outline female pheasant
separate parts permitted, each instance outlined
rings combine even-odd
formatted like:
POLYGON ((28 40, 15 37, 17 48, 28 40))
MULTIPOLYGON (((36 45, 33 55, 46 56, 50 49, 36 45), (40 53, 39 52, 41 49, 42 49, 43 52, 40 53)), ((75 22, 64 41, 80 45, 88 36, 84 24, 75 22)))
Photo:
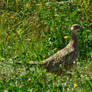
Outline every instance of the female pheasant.
POLYGON ((70 33, 71 31, 71 39, 67 46, 56 53, 52 56, 42 61, 42 63, 36 62, 29 62, 29 64, 34 65, 39 64, 41 68, 42 67, 44 68, 49 72, 53 72, 57 74, 57 73, 61 73, 62 69, 62 66, 64 66, 64 68, 68 68, 68 66, 72 66, 73 63, 76 59, 78 55, 78 41, 76 31, 77 30, 81 28, 79 24, 75 24, 73 25, 72 25, 71 29, 70 33))

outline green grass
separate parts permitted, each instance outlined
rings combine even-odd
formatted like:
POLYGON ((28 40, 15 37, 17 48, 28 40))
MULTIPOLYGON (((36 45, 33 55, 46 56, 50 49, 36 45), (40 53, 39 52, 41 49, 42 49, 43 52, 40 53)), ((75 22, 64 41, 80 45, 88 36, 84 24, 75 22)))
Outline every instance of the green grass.
POLYGON ((55 0, 47 1, 49 0, 41 0, 43 1, 37 0, 22 0, 17 0, 19 1, 15 0, 9 0, 7 1, 7 2, 4 0, 0 1, 0 92, 2 92, 6 89, 10 92, 91 92, 92 88, 92 67, 91 69, 92 63, 92 32, 92 7, 91 9, 92 4, 90 0, 83 2, 77 0, 73 0, 71 5, 69 7, 69 5, 68 1, 64 1, 58 2, 55 0), (56 74, 51 74, 47 73, 45 69, 39 69, 38 66, 32 67, 27 64, 27 62, 32 61, 42 61, 42 60, 47 58, 66 46, 70 40, 70 28, 72 24, 77 23, 79 23, 82 27, 82 29, 78 32, 78 36, 79 40, 78 39, 79 47, 79 55, 77 65, 71 70, 67 71, 63 74, 60 76, 54 75, 56 74), (16 62, 22 62, 22 64, 20 65, 16 65, 16 62), (64 36, 68 36, 68 39, 64 39, 64 36))

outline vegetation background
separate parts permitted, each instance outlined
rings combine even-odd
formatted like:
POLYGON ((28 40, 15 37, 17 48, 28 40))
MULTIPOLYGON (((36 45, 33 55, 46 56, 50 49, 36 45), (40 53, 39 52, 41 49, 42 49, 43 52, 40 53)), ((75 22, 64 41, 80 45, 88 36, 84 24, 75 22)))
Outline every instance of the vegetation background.
POLYGON ((92 92, 92 4, 91 0, 0 0, 0 92, 92 92), (71 25, 77 23, 81 25, 82 29, 78 32, 79 52, 79 56, 77 62, 77 66, 76 66, 71 70, 67 71, 63 74, 60 76, 58 76, 54 74, 50 74, 46 73, 46 70, 39 69, 38 66, 34 67, 29 66, 26 62, 33 61, 40 61, 47 58, 66 46, 70 40, 70 29, 71 25), (16 65, 16 61, 18 63, 23 63, 20 65, 16 65))

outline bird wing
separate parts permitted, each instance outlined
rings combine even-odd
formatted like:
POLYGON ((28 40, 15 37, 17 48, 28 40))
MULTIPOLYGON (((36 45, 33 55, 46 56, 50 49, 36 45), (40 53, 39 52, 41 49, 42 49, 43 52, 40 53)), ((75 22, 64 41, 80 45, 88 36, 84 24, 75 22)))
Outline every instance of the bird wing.
POLYGON ((55 54, 47 59, 43 60, 41 64, 44 66, 48 66, 49 64, 52 65, 50 64, 54 65, 58 63, 62 63, 68 55, 74 51, 74 49, 71 45, 70 47, 66 47, 63 49, 59 51, 55 54))

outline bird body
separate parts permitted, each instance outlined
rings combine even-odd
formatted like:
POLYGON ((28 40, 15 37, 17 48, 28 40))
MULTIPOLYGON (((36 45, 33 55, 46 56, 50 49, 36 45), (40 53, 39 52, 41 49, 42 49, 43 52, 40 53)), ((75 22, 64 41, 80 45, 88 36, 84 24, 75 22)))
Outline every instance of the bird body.
POLYGON ((76 24, 74 24, 71 28, 71 40, 67 46, 56 53, 50 57, 44 60, 40 63, 38 62, 39 63, 35 62, 30 62, 31 65, 34 65, 39 64, 41 68, 42 67, 45 68, 48 72, 52 72, 57 73, 62 71, 62 65, 66 66, 67 69, 69 67, 67 66, 72 66, 73 63, 76 59, 78 55, 78 43, 77 39, 76 30, 80 28, 80 25, 76 24))

